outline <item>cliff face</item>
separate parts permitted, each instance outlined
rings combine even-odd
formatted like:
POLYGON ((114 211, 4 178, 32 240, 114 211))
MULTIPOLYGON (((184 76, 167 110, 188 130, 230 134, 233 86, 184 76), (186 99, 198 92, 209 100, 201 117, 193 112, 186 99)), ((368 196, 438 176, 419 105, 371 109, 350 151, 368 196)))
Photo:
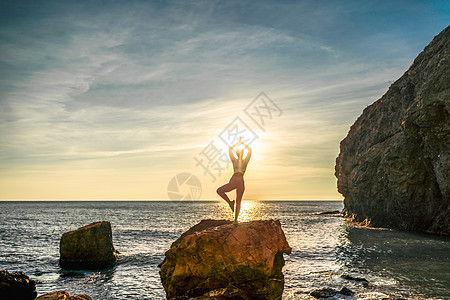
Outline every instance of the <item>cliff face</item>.
POLYGON ((279 221, 269 220, 256 221, 234 224, 230 221, 222 220, 204 220, 183 234, 171 247, 166 253, 164 262, 160 265, 161 269, 160 273, 162 282, 167 294, 167 299, 280 299, 284 288, 284 278, 282 272, 284 264, 283 253, 291 254, 291 249, 287 242, 279 221))
POLYGON ((338 190, 344 197, 344 213, 360 222, 367 221, 374 226, 387 227, 447 235, 450 235, 450 164, 449 160, 450 132, 449 116, 450 106, 450 25, 437 36, 433 40, 415 60, 407 72, 391 86, 383 97, 365 109, 362 114, 351 127, 349 133, 340 145, 340 153, 336 160, 335 174, 338 180, 338 190))

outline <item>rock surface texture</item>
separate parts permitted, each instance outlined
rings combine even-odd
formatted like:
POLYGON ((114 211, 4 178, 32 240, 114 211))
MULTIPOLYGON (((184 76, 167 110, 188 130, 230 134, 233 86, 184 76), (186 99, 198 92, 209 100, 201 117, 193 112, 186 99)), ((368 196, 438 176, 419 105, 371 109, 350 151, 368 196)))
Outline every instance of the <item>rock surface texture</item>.
POLYGON ((269 220, 256 221, 234 224, 230 221, 222 220, 203 220, 183 234, 179 239, 175 241, 167 252, 164 262, 160 265, 161 269, 160 274, 168 299, 281 299, 284 286, 284 277, 281 270, 284 265, 283 253, 290 254, 291 250, 287 242, 279 221, 269 220))
POLYGON ((113 248, 111 225, 109 222, 104 221, 102 222, 96 222, 73 231, 67 232, 62 235, 60 243, 60 264, 62 268, 71 269, 92 269, 107 268, 113 266, 118 257, 118 252, 113 248))
POLYGON ((352 217, 359 222, 366 222, 373 226, 386 227, 446 235, 450 235, 450 163, 449 159, 450 135, 449 113, 450 109, 450 26, 433 39, 433 40, 415 60, 407 72, 391 86, 383 97, 365 109, 362 114, 351 127, 347 137, 340 143, 340 153, 336 161, 336 173, 338 190, 344 197, 344 214, 348 217, 352 217))
POLYGON ((65 291, 55 291, 57 292, 48 293, 38 297, 36 300, 93 300, 90 296, 83 294, 72 296, 67 292, 65 291))
POLYGON ((26 300, 30 299, 33 300, 37 297, 36 286, 36 281, 32 280, 23 272, 15 272, 11 273, 3 269, 0 273, 0 299, 9 299, 26 300))

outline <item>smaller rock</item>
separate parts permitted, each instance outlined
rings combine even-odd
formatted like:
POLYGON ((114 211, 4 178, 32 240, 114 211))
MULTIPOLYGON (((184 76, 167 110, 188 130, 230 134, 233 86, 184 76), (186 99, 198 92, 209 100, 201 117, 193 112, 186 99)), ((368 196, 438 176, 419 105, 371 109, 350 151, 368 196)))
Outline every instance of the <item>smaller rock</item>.
POLYGON ((331 288, 322 288, 320 289, 316 289, 309 293, 309 295, 314 297, 317 298, 327 298, 332 297, 338 294, 339 293, 338 291, 331 288))
POLYGON ((53 292, 45 294, 36 298, 36 300, 93 300, 90 296, 83 294, 72 296, 67 292, 65 291, 55 291, 57 292, 53 292))
POLYGON ((342 274, 340 277, 347 280, 363 283, 361 284, 365 287, 366 287, 370 284, 369 283, 365 278, 352 276, 348 274, 342 274))
POLYGON ((341 213, 340 211, 336 210, 334 211, 329 211, 319 212, 315 214, 317 215, 340 215, 341 213))
POLYGON ((388 296, 390 297, 385 297, 380 300, 406 300, 406 299, 401 297, 395 296, 388 296))
POLYGON ((355 293, 346 287, 344 287, 346 286, 342 287, 338 293, 346 296, 350 296, 355 294, 355 293))
POLYGON ((32 280, 23 272, 15 272, 11 273, 3 269, 0 273, 0 299, 32 300, 36 298, 37 294, 36 289, 36 281, 32 280))
POLYGON ((60 267, 67 269, 99 269, 112 267, 118 259, 118 252, 113 248, 111 223, 104 221, 90 224, 73 231, 67 232, 62 235, 60 243, 60 267))

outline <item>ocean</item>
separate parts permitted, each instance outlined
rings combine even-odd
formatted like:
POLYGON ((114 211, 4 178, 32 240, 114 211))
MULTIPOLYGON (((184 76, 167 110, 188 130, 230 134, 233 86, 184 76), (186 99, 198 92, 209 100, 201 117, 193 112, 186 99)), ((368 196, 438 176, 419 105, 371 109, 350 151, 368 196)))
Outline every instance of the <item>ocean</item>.
MULTIPOLYGON (((164 259, 164 253, 183 232, 203 219, 232 219, 231 212, 225 202, 205 201, 149 201, 139 202, 127 201, 49 202, 0 202, 0 269, 11 271, 23 271, 36 280, 38 295, 57 290, 67 290, 71 295, 84 293, 96 300, 109 299, 165 299, 165 293, 160 281, 158 264, 164 259), (60 238, 63 233, 97 221, 111 221, 114 246, 121 254, 118 264, 112 269, 96 271, 79 271, 61 270, 58 264, 60 238)), ((308 293, 316 288, 327 287, 338 289, 345 285, 357 294, 350 299, 381 299, 387 296, 398 296, 415 299, 450 299, 450 238, 391 230, 359 227, 335 215, 315 215, 319 212, 341 210, 344 203, 329 201, 244 201, 240 220, 279 219, 288 241, 293 250, 291 255, 285 255, 285 287, 283 299, 309 299, 308 293), (356 281, 347 280, 341 277, 342 273, 364 278, 370 282, 368 286, 356 281)), ((346 298, 340 295, 334 299, 346 298)))

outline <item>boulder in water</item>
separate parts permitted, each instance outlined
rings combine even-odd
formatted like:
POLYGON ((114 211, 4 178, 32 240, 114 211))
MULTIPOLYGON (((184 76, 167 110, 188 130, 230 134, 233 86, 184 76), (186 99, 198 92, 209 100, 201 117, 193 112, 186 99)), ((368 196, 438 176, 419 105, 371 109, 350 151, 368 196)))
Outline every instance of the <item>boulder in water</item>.
POLYGON ((112 267, 118 258, 118 252, 113 248, 111 223, 104 221, 102 222, 97 222, 63 234, 60 241, 60 267, 67 269, 98 269, 112 267))
POLYGON ((334 211, 329 211, 319 212, 315 214, 317 215, 340 215, 341 213, 340 211, 336 210, 334 211))
POLYGON ((357 277, 347 274, 342 274, 340 277, 346 280, 357 282, 361 283, 363 286, 368 287, 369 283, 367 279, 361 277, 357 277))
POLYGON ((347 296, 351 296, 355 294, 355 292, 351 291, 351 290, 344 286, 338 291, 334 289, 330 288, 324 288, 316 289, 310 292, 309 295, 315 298, 318 298, 323 299, 333 297, 339 294, 342 295, 347 296))
POLYGON ((279 221, 269 220, 254 221, 234 224, 230 221, 222 220, 203 220, 183 234, 166 253, 165 261, 161 264, 160 276, 168 299, 186 299, 190 298, 211 299, 280 299, 284 286, 284 277, 281 270, 284 265, 283 253, 290 254, 291 249, 287 242, 279 221))
POLYGON ((339 293, 337 290, 330 288, 323 288, 319 289, 316 289, 310 292, 309 295, 315 298, 322 298, 320 299, 326 298, 333 297, 339 293))
POLYGON ((391 86, 385 95, 364 110, 362 114, 351 127, 347 136, 341 142, 339 155, 336 160, 335 174, 337 178, 338 191, 344 196, 344 215, 358 221, 377 227, 386 227, 446 235, 450 235, 450 122, 449 118, 450 106, 450 25, 437 36, 433 40, 415 60, 407 72, 391 86))
POLYGON ((355 294, 356 293, 346 287, 345 286, 341 288, 338 293, 342 295, 349 296, 351 296, 355 294))
POLYGON ((29 300, 33 300, 37 297, 36 286, 36 281, 32 280, 23 272, 15 272, 11 273, 5 270, 0 270, 0 299, 6 299, 29 300))

